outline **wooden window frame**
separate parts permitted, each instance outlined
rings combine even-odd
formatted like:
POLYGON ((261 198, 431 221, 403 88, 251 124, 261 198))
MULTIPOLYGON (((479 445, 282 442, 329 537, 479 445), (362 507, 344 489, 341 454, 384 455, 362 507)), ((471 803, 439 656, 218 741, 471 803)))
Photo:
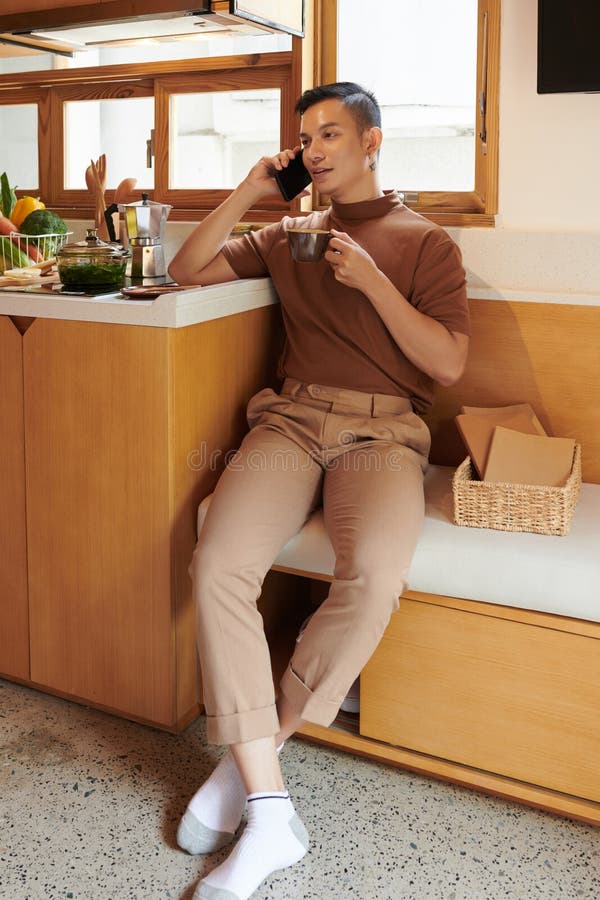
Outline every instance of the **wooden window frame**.
MULTIPOLYGON (((168 98, 171 93, 202 90, 243 90, 265 87, 281 89, 280 126, 282 146, 293 146, 297 139, 294 126, 294 103, 300 88, 301 40, 293 37, 291 51, 207 58, 40 71, 0 75, 0 104, 38 103, 39 176, 36 191, 48 206, 68 218, 91 218, 95 210, 86 190, 69 190, 64 187, 64 103, 75 100, 94 100, 143 96, 155 96, 155 187, 148 195, 164 202, 175 202, 169 219, 193 220, 203 216, 229 195, 229 190, 201 190, 175 191, 168 188, 168 98)), ((277 198, 264 198, 243 217, 251 221, 276 221, 288 213, 300 213, 300 200, 289 203, 277 198)), ((106 190, 106 203, 112 203, 113 190, 106 190)), ((31 192, 30 186, 17 191, 18 196, 31 192)))
MULTIPOLYGON (((407 206, 444 226, 461 226, 466 225, 493 226, 498 208, 498 161, 499 117, 498 110, 499 76, 500 14, 501 0, 478 0, 477 63, 477 100, 475 170, 475 190, 470 192, 421 191, 418 202, 405 201, 407 206), (481 116, 479 105, 482 95, 484 112, 481 116), (483 130, 485 140, 480 136, 483 130)), ((338 0, 315 0, 315 45, 313 80, 315 85, 337 81, 337 20, 338 0)), ((324 209, 329 203, 315 192, 313 199, 313 209, 324 209)))
MULTIPOLYGON (((169 112, 171 96, 192 93, 276 88, 281 90, 280 111, 280 141, 282 146, 290 146, 295 140, 292 118, 289 114, 295 99, 291 93, 291 73, 289 67, 276 67, 253 68, 248 75, 247 82, 240 86, 238 71, 224 69, 199 76, 173 76, 155 81, 155 138, 157 149, 155 164, 155 191, 162 201, 170 204, 181 213, 192 212, 204 214, 220 205, 231 193, 231 189, 174 189, 169 186, 168 152, 170 144, 170 117, 169 112)), ((259 212, 278 212, 278 218, 291 208, 282 198, 261 198, 258 206, 252 209, 252 217, 259 212)))

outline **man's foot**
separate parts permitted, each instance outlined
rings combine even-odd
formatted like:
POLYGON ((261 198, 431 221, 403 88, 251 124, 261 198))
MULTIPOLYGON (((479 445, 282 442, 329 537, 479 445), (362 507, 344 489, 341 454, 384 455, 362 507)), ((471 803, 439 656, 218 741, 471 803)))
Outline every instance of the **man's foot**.
POLYGON ((227 751, 209 777, 191 799, 178 827, 177 840, 179 847, 191 854, 211 853, 220 849, 232 840, 241 820, 246 804, 246 791, 231 751, 227 751))
POLYGON ((308 835, 305 827, 296 812, 287 792, 262 792, 248 795, 248 823, 239 841, 227 859, 200 882, 193 896, 193 900, 248 900, 266 877, 277 870, 291 866, 304 856, 308 848, 308 835))
MULTIPOLYGON (((231 841, 240 824, 246 804, 246 791, 231 751, 227 751, 213 772, 191 799, 178 827, 177 842, 180 848, 193 855, 216 852, 231 841)), ((280 753, 284 745, 283 741, 276 751, 280 753)))

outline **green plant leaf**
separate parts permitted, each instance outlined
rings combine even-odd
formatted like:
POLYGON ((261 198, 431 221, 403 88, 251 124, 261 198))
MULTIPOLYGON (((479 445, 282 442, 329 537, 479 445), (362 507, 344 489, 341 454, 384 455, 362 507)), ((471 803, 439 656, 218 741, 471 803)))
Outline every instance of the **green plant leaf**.
POLYGON ((10 219, 11 214, 17 199, 14 189, 10 186, 7 174, 5 171, 0 177, 0 205, 2 213, 5 217, 10 219))

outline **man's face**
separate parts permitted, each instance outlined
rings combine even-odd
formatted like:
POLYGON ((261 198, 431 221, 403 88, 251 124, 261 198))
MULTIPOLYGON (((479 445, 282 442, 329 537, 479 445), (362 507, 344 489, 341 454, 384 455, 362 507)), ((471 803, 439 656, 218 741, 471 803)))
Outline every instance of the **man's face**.
POLYGON ((341 101, 336 99, 327 99, 309 108, 302 116, 300 140, 303 151, 303 160, 317 188, 339 202, 355 202, 372 196, 373 186, 372 172, 369 168, 369 131, 360 134, 356 121, 341 101))

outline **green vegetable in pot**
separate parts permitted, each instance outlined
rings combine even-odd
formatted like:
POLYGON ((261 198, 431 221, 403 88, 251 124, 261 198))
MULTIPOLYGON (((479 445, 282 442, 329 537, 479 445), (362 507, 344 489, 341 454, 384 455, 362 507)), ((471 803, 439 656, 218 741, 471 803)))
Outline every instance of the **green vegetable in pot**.
POLYGON ((5 269, 16 268, 21 268, 28 267, 31 263, 31 259, 17 246, 6 237, 0 237, 0 273, 3 273, 5 269))
MULTIPOLYGON (((38 209, 31 212, 22 222, 19 230, 23 234, 34 236, 41 236, 51 234, 57 234, 61 235, 67 233, 67 226, 63 219, 56 213, 47 209, 38 209)), ((57 250, 62 244, 62 238, 49 238, 45 240, 40 248, 43 254, 44 258, 48 259, 55 255, 57 250)))
POLYGON ((121 287, 125 276, 126 260, 117 259, 113 262, 79 262, 73 265, 59 263, 59 276, 62 283, 69 287, 96 287, 100 286, 113 287, 121 287))

